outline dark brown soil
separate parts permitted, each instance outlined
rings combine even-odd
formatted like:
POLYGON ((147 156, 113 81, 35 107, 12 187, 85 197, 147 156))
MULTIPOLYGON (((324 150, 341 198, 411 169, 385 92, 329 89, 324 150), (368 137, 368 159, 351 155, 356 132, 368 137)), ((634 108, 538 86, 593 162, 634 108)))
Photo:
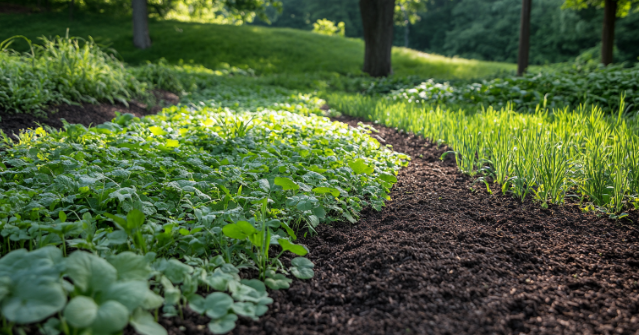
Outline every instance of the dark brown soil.
MULTIPOLYGON (((444 150, 422 139, 379 126, 374 126, 381 131, 377 135, 398 150, 414 157, 409 167, 402 170, 392 193, 392 200, 381 212, 365 211, 357 225, 339 224, 319 227, 317 236, 303 241, 311 250, 310 257, 315 264, 315 278, 307 281, 295 280, 289 290, 270 292, 275 302, 258 322, 242 319, 233 334, 573 334, 639 334, 639 236, 636 212, 632 212, 629 220, 617 222, 583 213, 575 206, 554 207, 545 210, 530 201, 522 203, 507 195, 489 194, 483 189, 470 191, 471 179, 458 173, 452 157, 443 162, 438 159, 444 150)), ((187 311, 184 320, 177 318, 160 320, 171 334, 206 334, 208 319, 187 311)), ((355 126, 358 120, 343 118, 341 120, 355 126)))
POLYGON ((128 107, 120 103, 112 105, 108 103, 94 104, 87 103, 80 105, 63 105, 51 106, 48 110, 46 117, 38 117, 32 114, 13 114, 0 110, 0 128, 6 135, 18 134, 20 130, 39 127, 38 124, 50 126, 54 128, 59 129, 63 127, 63 122, 59 119, 63 119, 72 124, 81 124, 85 126, 93 125, 94 126, 112 120, 115 116, 115 112, 126 113, 130 113, 140 117, 157 113, 164 107, 170 105, 176 105, 179 101, 179 97, 172 93, 158 90, 153 92, 158 103, 151 107, 135 100, 130 102, 128 107))

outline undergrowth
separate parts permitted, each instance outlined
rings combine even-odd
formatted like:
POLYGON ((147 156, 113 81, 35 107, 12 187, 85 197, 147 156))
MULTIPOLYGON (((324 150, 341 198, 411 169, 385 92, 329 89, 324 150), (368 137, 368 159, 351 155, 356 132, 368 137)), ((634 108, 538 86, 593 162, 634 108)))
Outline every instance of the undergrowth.
POLYGON ((612 65, 605 67, 600 65, 588 66, 574 64, 570 66, 562 66, 557 69, 528 73, 521 77, 508 76, 472 83, 456 83, 438 82, 432 79, 410 88, 403 87, 391 94, 392 99, 409 101, 413 103, 481 105, 485 107, 502 108, 508 105, 519 111, 534 111, 538 104, 550 109, 565 107, 575 108, 581 104, 598 105, 606 111, 614 113, 620 108, 620 97, 624 97, 627 110, 639 110, 639 64, 631 68, 625 68, 621 65, 612 65))

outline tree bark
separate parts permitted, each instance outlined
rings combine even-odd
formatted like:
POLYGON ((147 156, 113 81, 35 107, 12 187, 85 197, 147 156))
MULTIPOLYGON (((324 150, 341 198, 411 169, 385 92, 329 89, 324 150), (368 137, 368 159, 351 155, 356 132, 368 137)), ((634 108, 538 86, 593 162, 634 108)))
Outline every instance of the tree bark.
POLYGON ((395 0, 360 0, 359 3, 362 19, 365 45, 365 55, 363 71, 374 77, 384 77, 390 75, 392 70, 391 65, 391 53, 392 49, 395 0))
POLYGON ((148 23, 147 0, 132 0, 133 14, 133 40, 134 46, 141 49, 145 49, 151 46, 151 42, 149 34, 148 23))
POLYGON ((602 39, 601 60, 604 65, 610 65, 613 61, 614 37, 615 26, 617 7, 617 0, 605 0, 604 19, 603 27, 602 32, 602 39))
POLYGON ((518 66, 517 75, 522 76, 526 70, 529 64, 530 35, 530 23, 532 0, 522 0, 521 20, 520 25, 520 34, 518 56, 518 66))

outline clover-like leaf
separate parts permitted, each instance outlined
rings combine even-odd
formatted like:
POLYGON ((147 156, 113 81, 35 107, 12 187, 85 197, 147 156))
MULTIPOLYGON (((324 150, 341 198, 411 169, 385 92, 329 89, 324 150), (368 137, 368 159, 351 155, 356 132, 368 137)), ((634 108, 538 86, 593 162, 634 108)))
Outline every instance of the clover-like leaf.
POLYGON ((98 306, 94 300, 89 297, 83 296, 76 296, 66 306, 63 313, 65 320, 72 326, 76 328, 85 328, 91 325, 97 317, 98 306))
POLYGON ((242 316, 253 318, 255 318, 256 306, 254 303, 250 302, 237 302, 233 304, 231 308, 235 314, 242 316))
POLYGON ((207 316, 216 319, 220 318, 227 314, 231 308, 233 304, 233 298, 225 293, 219 292, 215 292, 208 295, 205 299, 204 303, 204 307, 206 311, 207 316))
POLYGON ((286 239, 278 239, 278 243, 282 248, 284 250, 289 251, 299 256, 304 256, 309 253, 308 252, 308 251, 304 246, 295 244, 286 239))
POLYGON ((237 315, 233 314, 226 314, 225 316, 212 320, 208 325, 209 330, 214 334, 224 334, 229 332, 234 329, 236 325, 235 323, 238 319, 237 315))
POLYGON ((314 265, 311 261, 304 257, 295 257, 291 262, 292 265, 290 269, 291 273, 298 278, 303 279, 311 279, 314 275, 314 270, 313 272, 314 265))
POLYGON ((288 289, 290 286, 291 281, 292 283, 292 279, 287 278, 285 275, 281 274, 274 274, 270 276, 271 277, 265 279, 264 283, 271 289, 275 290, 284 289, 288 289))

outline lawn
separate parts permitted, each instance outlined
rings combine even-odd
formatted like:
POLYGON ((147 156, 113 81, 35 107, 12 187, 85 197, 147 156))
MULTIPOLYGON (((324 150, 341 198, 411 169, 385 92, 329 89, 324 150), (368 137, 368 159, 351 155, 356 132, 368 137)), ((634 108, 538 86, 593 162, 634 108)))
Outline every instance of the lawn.
MULTIPOLYGON (((342 74, 361 74, 364 45, 362 40, 326 36, 298 30, 252 26, 232 26, 171 21, 151 21, 149 27, 153 46, 146 50, 136 50, 132 44, 132 24, 130 20, 79 15, 70 23, 66 15, 55 14, 7 15, 0 14, 0 41, 15 35, 24 35, 35 41, 42 36, 52 37, 56 35, 64 36, 68 27, 70 35, 87 38, 91 36, 96 42, 114 48, 127 63, 134 65, 165 58, 173 64, 182 60, 187 63, 191 62, 210 68, 217 68, 223 64, 254 69, 258 74, 287 73, 331 72, 342 74)), ((446 79, 482 77, 504 71, 514 71, 515 66, 511 64, 477 61, 431 55, 403 48, 395 48, 393 66, 395 74, 400 76, 413 75, 446 79)))

